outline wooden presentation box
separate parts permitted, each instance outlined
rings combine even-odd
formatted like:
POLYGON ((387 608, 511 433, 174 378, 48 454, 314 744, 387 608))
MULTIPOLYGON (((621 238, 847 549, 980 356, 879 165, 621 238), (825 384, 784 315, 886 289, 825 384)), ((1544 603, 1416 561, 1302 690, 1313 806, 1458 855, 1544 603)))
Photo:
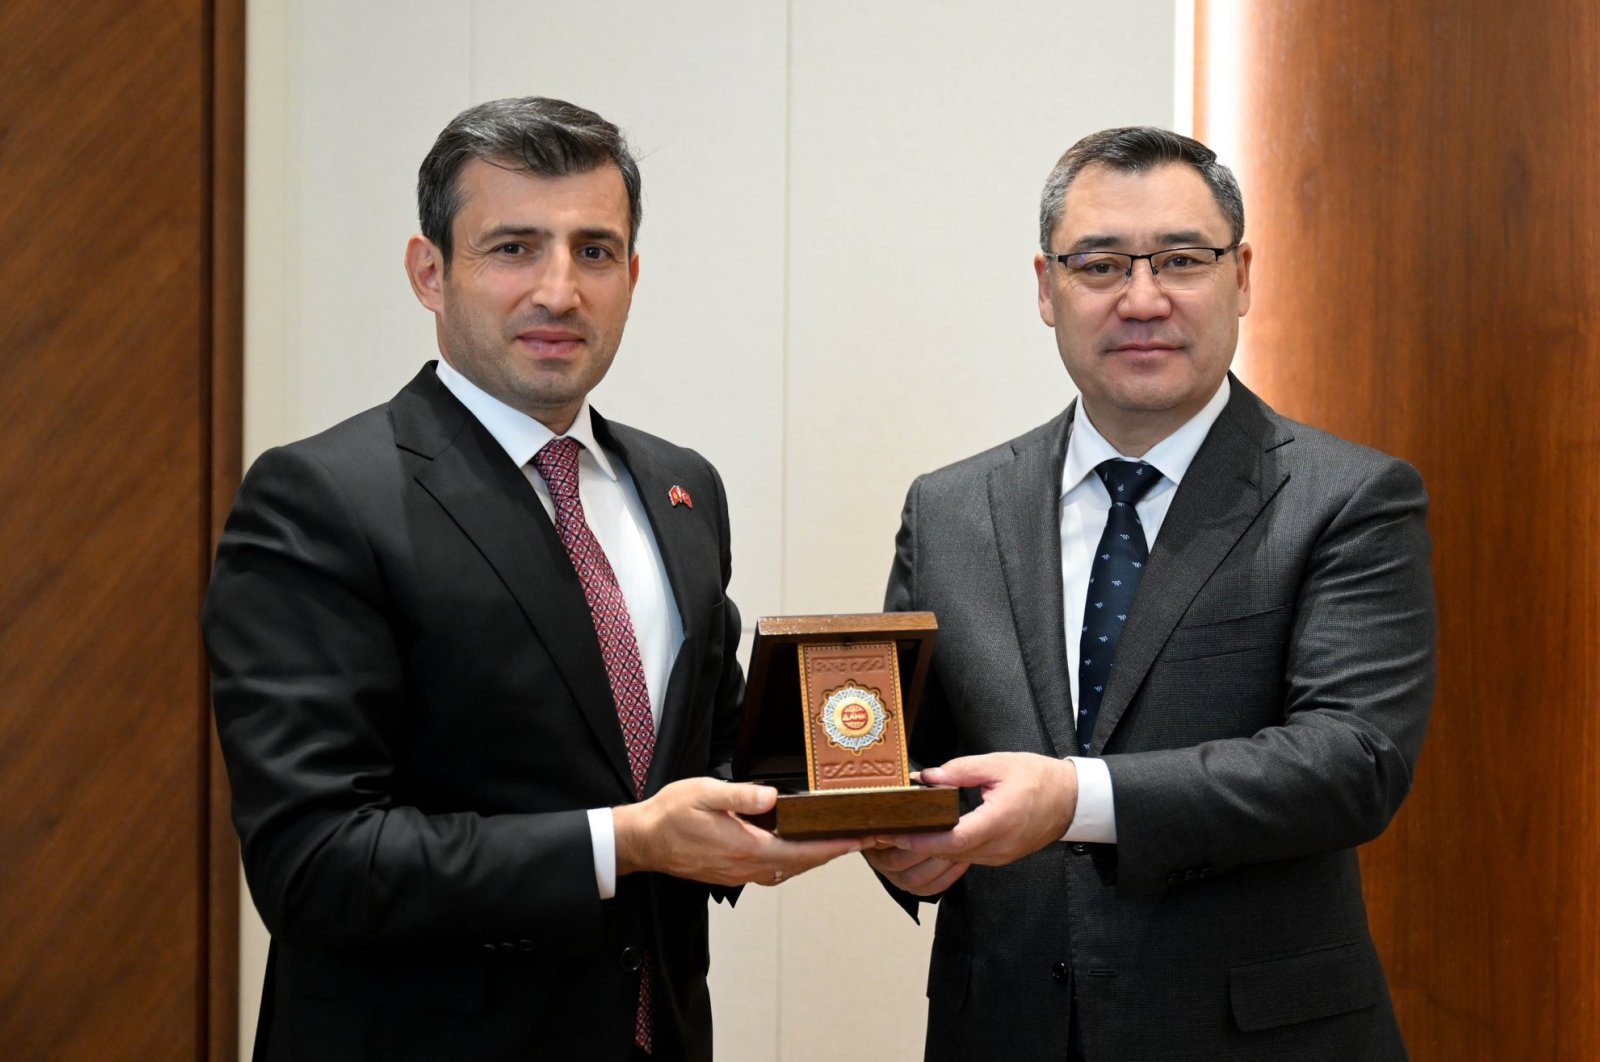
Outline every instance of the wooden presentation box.
POLYGON ((781 791, 775 809, 750 820, 785 838, 798 839, 949 830, 959 818, 959 794, 955 788, 924 786, 910 779, 906 746, 930 664, 937 622, 932 612, 773 617, 757 620, 733 777, 773 785, 781 791))

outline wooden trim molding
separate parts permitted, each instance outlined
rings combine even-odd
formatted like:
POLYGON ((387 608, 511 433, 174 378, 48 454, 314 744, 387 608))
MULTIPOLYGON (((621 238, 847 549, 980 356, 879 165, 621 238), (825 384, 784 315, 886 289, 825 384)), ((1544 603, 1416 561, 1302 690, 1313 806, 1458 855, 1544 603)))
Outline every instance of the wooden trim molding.
MULTIPOLYGON (((243 428, 244 176, 245 96, 245 0, 211 0, 211 83, 210 144, 211 204, 209 237, 211 301, 209 376, 210 380, 208 562, 239 485, 242 472, 243 428)), ((230 795, 210 709, 208 676, 203 674, 200 700, 206 804, 203 825, 206 848, 206 985, 203 1042, 210 1062, 233 1062, 238 1056, 239 959, 239 867, 237 842, 229 813, 230 795)))

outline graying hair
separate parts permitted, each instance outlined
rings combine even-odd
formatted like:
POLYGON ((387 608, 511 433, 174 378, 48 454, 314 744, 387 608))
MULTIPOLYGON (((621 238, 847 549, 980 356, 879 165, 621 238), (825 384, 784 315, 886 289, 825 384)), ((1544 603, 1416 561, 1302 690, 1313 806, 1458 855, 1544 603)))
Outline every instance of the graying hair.
POLYGON ((1061 156, 1045 182, 1040 205, 1040 248, 1049 253, 1051 237, 1062 213, 1068 188, 1085 167, 1101 164, 1120 171, 1143 172, 1172 162, 1191 166, 1202 176, 1230 227, 1231 243, 1237 244, 1243 239, 1245 223, 1243 197, 1232 171, 1216 161, 1216 152, 1196 140, 1159 128, 1145 126, 1107 129, 1082 138, 1061 156))
POLYGON ((591 111, 564 101, 541 97, 500 99, 475 106, 456 116, 440 134, 419 168, 417 188, 419 220, 423 235, 441 249, 448 272, 453 248, 452 224, 462 205, 458 175, 469 160, 477 159, 544 177, 557 177, 588 172, 610 164, 620 169, 629 200, 630 219, 629 246, 633 249, 642 218, 642 183, 638 165, 618 127, 591 111))

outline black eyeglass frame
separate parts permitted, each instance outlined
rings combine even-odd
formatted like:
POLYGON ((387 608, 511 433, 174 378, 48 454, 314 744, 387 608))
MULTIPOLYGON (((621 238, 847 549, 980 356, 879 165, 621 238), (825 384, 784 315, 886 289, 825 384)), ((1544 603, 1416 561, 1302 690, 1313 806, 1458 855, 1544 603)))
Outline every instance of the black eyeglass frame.
POLYGON ((1149 264, 1152 278, 1158 278, 1160 271, 1154 266, 1154 258, 1182 251, 1209 251, 1215 255, 1212 265, 1218 264, 1223 256, 1238 249, 1240 244, 1236 243, 1225 247, 1215 247, 1193 246, 1166 248, 1144 254, 1129 254, 1124 252, 1101 249, 1056 254, 1043 248, 1041 252, 1047 260, 1051 260, 1064 267, 1069 267, 1068 259, 1074 257, 1099 254, 1115 254, 1129 259, 1128 267, 1123 275, 1125 279, 1131 279, 1134 267, 1138 261, 1143 260, 1149 264))

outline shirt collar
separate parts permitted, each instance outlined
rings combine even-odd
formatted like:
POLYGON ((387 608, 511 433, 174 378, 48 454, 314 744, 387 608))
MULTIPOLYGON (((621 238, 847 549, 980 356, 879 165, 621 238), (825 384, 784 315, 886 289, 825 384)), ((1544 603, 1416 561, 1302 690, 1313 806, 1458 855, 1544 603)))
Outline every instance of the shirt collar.
MULTIPOLYGON (((555 436, 545 425, 486 392, 441 358, 436 367, 436 373, 441 383, 464 405, 502 447, 518 467, 525 467, 539 450, 555 436)), ((618 478, 610 459, 594 438, 590 404, 585 396, 578 413, 565 435, 578 441, 591 456, 602 473, 614 481, 618 478)))
POLYGON ((1177 430, 1154 446, 1141 458, 1131 458, 1118 452, 1093 425, 1080 403, 1069 437, 1060 493, 1064 496, 1086 478, 1103 461, 1114 459, 1143 460, 1175 484, 1179 484, 1207 435, 1225 407, 1231 392, 1230 380, 1225 376, 1216 392, 1203 408, 1177 430))

